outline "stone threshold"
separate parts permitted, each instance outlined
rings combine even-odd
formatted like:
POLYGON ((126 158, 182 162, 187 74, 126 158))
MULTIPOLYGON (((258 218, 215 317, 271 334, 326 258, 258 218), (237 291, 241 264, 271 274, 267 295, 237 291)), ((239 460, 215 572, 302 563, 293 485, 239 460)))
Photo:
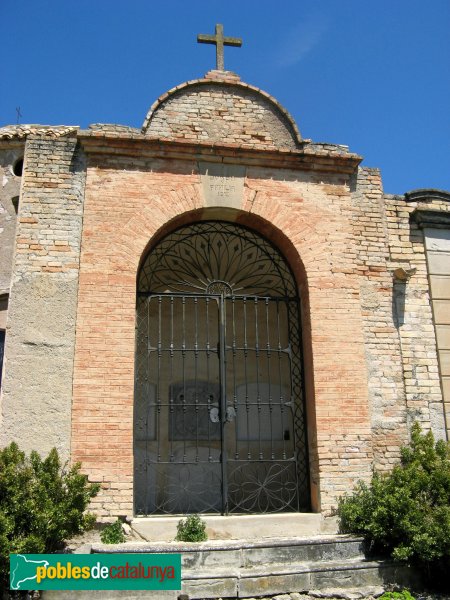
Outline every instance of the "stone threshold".
MULTIPOLYGON (((336 534, 338 530, 337 517, 326 518, 319 513, 282 513, 284 514, 256 515, 234 515, 230 516, 200 515, 206 524, 206 530, 209 540, 250 540, 273 538, 307 538, 315 536, 336 534)), ((131 528, 134 534, 144 541, 153 542, 159 541, 164 542, 174 541, 177 533, 177 525, 183 515, 136 517, 131 521, 131 528)))

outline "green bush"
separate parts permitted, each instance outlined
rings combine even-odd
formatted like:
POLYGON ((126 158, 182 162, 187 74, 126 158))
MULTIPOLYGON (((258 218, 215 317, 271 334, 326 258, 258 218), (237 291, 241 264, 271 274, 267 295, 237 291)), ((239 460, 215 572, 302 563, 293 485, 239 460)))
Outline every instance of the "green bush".
POLYGON ((191 542, 199 542, 207 540, 206 528, 206 524, 199 516, 194 514, 195 515, 188 515, 185 520, 181 519, 178 523, 177 528, 177 535, 175 539, 178 541, 191 542))
POLYGON ((379 597, 379 600, 415 600, 415 598, 406 590, 404 590, 400 592, 386 592, 379 597))
POLYGON ((80 473, 80 464, 76 464, 66 470, 62 468, 56 449, 51 450, 46 458, 42 459, 37 452, 31 452, 29 458, 20 450, 15 442, 0 451, 0 585, 5 589, 9 589, 9 553, 51 553, 60 549, 64 540, 92 528, 95 522, 95 517, 85 512, 90 500, 98 493, 99 485, 89 484, 86 476, 80 473))
POLYGON ((353 495, 344 497, 339 501, 338 512, 341 532, 358 534, 364 537, 373 551, 388 554, 394 559, 406 561, 416 565, 436 583, 443 580, 450 563, 450 443, 439 441, 435 443, 432 433, 422 434, 420 427, 416 422, 413 426, 410 445, 401 449, 401 462, 388 474, 374 474, 370 485, 359 482, 353 495))
POLYGON ((120 519, 117 519, 114 523, 106 525, 103 529, 100 534, 101 541, 105 544, 117 544, 122 543, 126 541, 126 539, 120 519))

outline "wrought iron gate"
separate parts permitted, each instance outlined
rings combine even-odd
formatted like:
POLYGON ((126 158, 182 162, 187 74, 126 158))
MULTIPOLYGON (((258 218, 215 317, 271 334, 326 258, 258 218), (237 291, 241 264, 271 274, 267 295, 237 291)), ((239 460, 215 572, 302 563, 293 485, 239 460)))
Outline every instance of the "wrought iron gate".
POLYGON ((135 416, 135 510, 137 514, 205 512, 232 513, 252 513, 309 510, 309 501, 305 422, 302 389, 298 295, 292 274, 282 256, 265 240, 245 228, 214 220, 183 228, 165 238, 148 256, 140 272, 137 308, 137 342, 135 416))

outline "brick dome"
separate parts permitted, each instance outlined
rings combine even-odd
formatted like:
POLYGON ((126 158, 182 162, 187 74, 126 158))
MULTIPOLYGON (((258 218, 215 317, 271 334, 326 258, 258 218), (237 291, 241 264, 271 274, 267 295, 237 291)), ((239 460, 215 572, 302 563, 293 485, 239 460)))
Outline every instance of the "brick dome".
POLYGON ((292 117, 273 97, 259 89, 243 82, 234 73, 221 71, 210 71, 204 78, 190 81, 176 87, 161 96, 150 109, 143 124, 142 131, 148 137, 174 141, 184 141, 230 145, 247 148, 270 150, 284 149, 289 150, 298 149, 301 142, 300 133, 292 117))

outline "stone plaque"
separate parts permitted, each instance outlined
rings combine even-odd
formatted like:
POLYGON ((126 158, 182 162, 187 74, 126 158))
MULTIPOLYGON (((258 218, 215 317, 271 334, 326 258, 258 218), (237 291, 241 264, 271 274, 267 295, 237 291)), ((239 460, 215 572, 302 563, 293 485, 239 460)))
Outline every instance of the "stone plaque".
POLYGON ((240 209, 242 205, 244 183, 244 179, 246 170, 245 166, 211 163, 199 162, 199 171, 202 183, 202 187, 207 207, 224 207, 240 209))
POLYGON ((450 252, 450 229, 445 229, 425 228, 424 230, 426 249, 429 251, 439 251, 450 252))

